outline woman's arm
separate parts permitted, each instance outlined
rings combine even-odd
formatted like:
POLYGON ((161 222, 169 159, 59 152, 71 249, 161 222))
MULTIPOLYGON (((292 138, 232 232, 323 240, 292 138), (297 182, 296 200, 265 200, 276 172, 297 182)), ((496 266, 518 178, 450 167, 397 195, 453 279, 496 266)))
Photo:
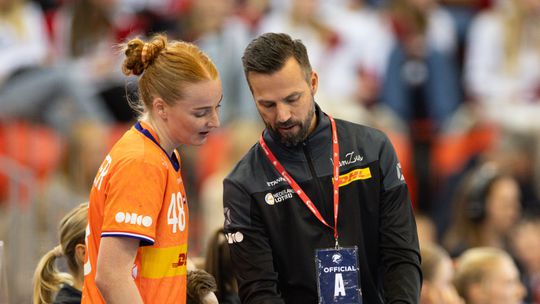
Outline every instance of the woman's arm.
POLYGON ((143 303, 142 299, 133 279, 132 274, 132 270, 134 262, 140 242, 138 239, 125 237, 102 237, 98 255, 96 276, 95 279, 96 284, 106 302, 111 304, 122 303, 143 303))

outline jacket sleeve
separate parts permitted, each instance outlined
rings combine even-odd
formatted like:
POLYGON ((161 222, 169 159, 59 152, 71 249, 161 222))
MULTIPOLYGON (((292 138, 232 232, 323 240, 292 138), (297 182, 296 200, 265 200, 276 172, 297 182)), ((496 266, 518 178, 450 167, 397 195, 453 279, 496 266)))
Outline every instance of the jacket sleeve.
POLYGON ((260 216, 260 212, 251 196, 239 185, 228 179, 224 179, 224 199, 223 199, 225 218, 224 230, 229 245, 232 264, 239 286, 239 295, 242 303, 261 303, 265 304, 284 303, 280 295, 278 285, 278 275, 274 268, 271 246, 260 216))
POLYGON ((382 175, 382 187, 380 211, 380 225, 379 229, 380 245, 380 263, 383 273, 383 295, 386 303, 419 303, 419 298, 422 279, 417 231, 411 203, 406 184, 402 174, 400 165, 394 150, 389 140, 385 138, 380 154, 380 163, 382 175))

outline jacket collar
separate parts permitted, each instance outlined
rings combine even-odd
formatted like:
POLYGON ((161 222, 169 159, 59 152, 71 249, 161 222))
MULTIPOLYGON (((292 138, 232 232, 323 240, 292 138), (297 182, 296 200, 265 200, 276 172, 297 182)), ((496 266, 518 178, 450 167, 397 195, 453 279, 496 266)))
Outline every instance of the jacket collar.
POLYGON ((295 146, 289 147, 286 146, 280 142, 278 135, 271 130, 266 128, 263 133, 263 137, 268 146, 279 160, 284 159, 295 161, 305 161, 306 159, 303 150, 304 145, 309 149, 312 156, 314 158, 318 157, 324 153, 328 152, 331 156, 331 150, 327 150, 331 145, 331 127, 329 118, 326 115, 321 109, 318 104, 315 104, 315 112, 317 121, 316 123, 316 127, 312 133, 302 142, 295 146))

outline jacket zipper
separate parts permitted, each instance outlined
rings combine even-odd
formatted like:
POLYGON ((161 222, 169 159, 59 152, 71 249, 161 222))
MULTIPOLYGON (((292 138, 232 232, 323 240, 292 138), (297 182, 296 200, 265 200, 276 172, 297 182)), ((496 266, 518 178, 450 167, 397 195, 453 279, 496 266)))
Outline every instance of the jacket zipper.
POLYGON ((322 207, 322 212, 323 216, 326 220, 326 216, 325 215, 329 214, 325 203, 323 200, 322 189, 322 185, 320 180, 317 176, 316 173, 310 153, 309 149, 308 151, 307 143, 303 141, 302 145, 303 151, 306 157, 311 173, 312 176, 316 183, 317 193, 317 202, 320 202, 320 204, 315 204, 319 206, 318 207, 318 208, 322 207))

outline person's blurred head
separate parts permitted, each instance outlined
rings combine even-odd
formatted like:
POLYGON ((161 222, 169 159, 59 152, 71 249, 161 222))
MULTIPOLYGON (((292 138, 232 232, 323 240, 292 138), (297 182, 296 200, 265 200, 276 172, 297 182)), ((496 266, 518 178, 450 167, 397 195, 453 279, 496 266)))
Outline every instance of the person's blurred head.
POLYGON ((198 35, 204 35, 204 34, 217 32, 221 30, 229 17, 234 13, 234 0, 222 0, 218 1, 212 0, 198 0, 196 1, 192 1, 190 10, 193 26, 198 35))
POLYGON ((453 285, 452 280, 454 272, 452 261, 446 251, 442 248, 434 243, 427 242, 420 245, 422 259, 421 266, 424 281, 421 293, 421 303, 431 303, 448 304, 461 303, 461 302, 453 285))
POLYGON ((140 113, 142 117, 163 125, 168 137, 176 144, 182 144, 199 145, 204 143, 209 133, 220 125, 217 111, 222 97, 221 83, 217 69, 209 57, 193 44, 180 41, 168 41, 164 35, 156 35, 149 42, 145 42, 140 39, 134 39, 125 44, 125 52, 126 58, 123 65, 123 70, 126 75, 133 74, 139 76, 139 99, 132 103, 132 107, 140 113))
POLYGON ((416 213, 415 216, 416 223, 419 242, 420 244, 429 243, 435 243, 437 239, 437 231, 435 226, 433 222, 429 217, 425 215, 420 213, 416 213))
POLYGON ((512 239, 513 251, 523 270, 531 274, 540 274, 540 218, 535 217, 533 218, 528 218, 521 221, 516 227, 514 235, 512 239))
POLYGON ((458 292, 466 301, 466 303, 475 304, 521 304, 525 294, 525 287, 521 284, 518 270, 510 256, 504 251, 500 249, 485 247, 480 247, 467 250, 461 255, 457 261, 457 266, 454 278, 454 284, 458 292))
POLYGON ((291 12, 294 19, 298 22, 306 23, 315 18, 319 9, 320 4, 320 0, 293 0, 291 4, 291 12))
POLYGON ((438 286, 442 286, 450 283, 453 276, 452 262, 449 256, 444 249, 434 243, 422 243, 421 252, 422 259, 421 266, 424 280, 438 286))
POLYGON ((86 247, 85 244, 85 230, 87 225, 88 203, 83 203, 69 212, 60 222, 58 231, 59 235, 60 244, 51 250, 42 257, 36 268, 33 281, 34 287, 33 303, 52 303, 52 298, 54 293, 59 290, 61 284, 82 284, 83 278, 83 264, 86 247), (55 265, 56 259, 62 256, 66 258, 69 271, 69 274, 59 272, 55 265))
POLYGON ((466 180, 464 185, 466 193, 464 205, 465 217, 476 225, 487 225, 496 232, 503 234, 507 233, 515 224, 518 221, 521 214, 520 191, 519 187, 514 177, 504 172, 493 163, 482 164, 482 165, 473 172, 469 179, 466 180))
POLYGON ((316 122, 314 97, 318 86, 318 77, 311 67, 306 49, 300 40, 293 40, 288 34, 266 33, 254 39, 247 47, 242 58, 245 74, 259 112, 268 129, 272 130, 282 143, 288 146, 294 146, 301 142, 313 131, 316 122))

